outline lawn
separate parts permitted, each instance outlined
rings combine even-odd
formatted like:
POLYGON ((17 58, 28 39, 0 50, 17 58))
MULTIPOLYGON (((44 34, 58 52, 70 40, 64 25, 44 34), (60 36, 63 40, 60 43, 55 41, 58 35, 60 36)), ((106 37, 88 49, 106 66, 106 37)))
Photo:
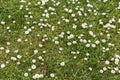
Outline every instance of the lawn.
POLYGON ((120 0, 0 0, 0 80, 120 80, 120 0))

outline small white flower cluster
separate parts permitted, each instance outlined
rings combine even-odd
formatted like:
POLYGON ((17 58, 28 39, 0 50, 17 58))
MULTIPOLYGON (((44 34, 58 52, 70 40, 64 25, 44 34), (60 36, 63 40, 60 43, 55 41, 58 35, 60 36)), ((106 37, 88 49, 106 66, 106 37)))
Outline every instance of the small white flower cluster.
POLYGON ((33 29, 35 28, 33 26, 32 29, 30 28, 25 31, 25 34, 29 34, 32 30, 33 29))
POLYGON ((120 11, 120 3, 119 1, 117 9, 119 9, 120 11))
POLYGON ((63 50, 63 48, 61 47, 59 47, 58 51, 60 54, 63 50))
POLYGON ((11 50, 7 49, 6 48, 5 53, 9 54, 7 53, 10 53, 10 51, 11 50))
POLYGON ((99 24, 103 25, 103 22, 100 18, 99 23, 99 24))
POLYGON ((71 54, 79 54, 81 52, 79 51, 71 51, 71 54))
POLYGON ((119 30, 118 29, 117 33, 120 34, 120 27, 119 30))
POLYGON ((59 44, 58 37, 54 37, 52 40, 55 44, 59 44))
POLYGON ((116 56, 110 59, 110 60, 107 60, 105 62, 106 67, 104 67, 100 70, 100 73, 104 73, 105 71, 109 71, 109 69, 112 74, 115 74, 115 73, 120 73, 120 69, 119 69, 120 67, 119 67, 119 63, 120 63, 120 56, 119 55, 115 55, 116 56), (114 64, 114 65, 111 64, 114 64), (115 65, 115 66, 114 66, 115 65))
POLYGON ((96 37, 96 35, 92 32, 94 31, 89 31, 89 33, 91 36, 96 37))
POLYGON ((35 74, 35 76, 34 74, 32 78, 35 79, 39 79, 44 77, 44 75, 42 74, 35 74))
POLYGON ((62 31, 59 35, 60 38, 64 38, 65 33, 63 32, 62 31))
POLYGON ((38 25, 41 29, 46 28, 51 28, 52 31, 56 30, 54 28, 54 26, 50 25, 52 24, 46 23, 42 23, 41 22, 46 21, 45 22, 48 20, 46 19, 42 20, 44 19, 40 19, 40 22, 41 20, 40 24, 39 22, 38 25))
POLYGON ((89 58, 90 54, 88 53, 86 53, 86 55, 83 60, 87 61, 89 58))
POLYGON ((78 51, 71 51, 71 54, 75 55, 73 57, 73 59, 76 59, 78 57, 76 56, 80 54, 80 51, 76 50, 78 51))
POLYGON ((114 25, 109 24, 111 23, 107 23, 107 24, 103 26, 103 28, 107 28, 108 29, 113 28, 113 29, 117 27, 114 25))
POLYGON ((9 32, 11 32, 11 30, 9 26, 6 28, 8 31, 9 32))
POLYGON ((49 39, 48 38, 46 34, 44 34, 43 37, 42 41, 45 42, 49 39))
POLYGON ((82 28, 88 28, 88 24, 86 23, 84 23, 80 26, 82 26, 82 28))
POLYGON ((71 35, 67 36, 68 41, 69 39, 73 39, 74 37, 74 35, 73 34, 69 34, 71 35))
POLYGON ((68 13, 72 13, 74 11, 72 9, 64 8, 64 11, 68 13))
POLYGON ((93 8, 93 5, 89 4, 86 5, 88 6, 86 7, 93 8))
POLYGON ((115 17, 114 15, 109 21, 109 23, 113 24, 111 23, 116 22, 115 17))
POLYGON ((16 61, 18 59, 15 57, 11 57, 12 62, 13 61, 16 61))
POLYGON ((50 0, 42 0, 42 5, 46 5, 44 4, 50 0))
POLYGON ((77 28, 77 25, 73 24, 72 28, 75 29, 77 28))

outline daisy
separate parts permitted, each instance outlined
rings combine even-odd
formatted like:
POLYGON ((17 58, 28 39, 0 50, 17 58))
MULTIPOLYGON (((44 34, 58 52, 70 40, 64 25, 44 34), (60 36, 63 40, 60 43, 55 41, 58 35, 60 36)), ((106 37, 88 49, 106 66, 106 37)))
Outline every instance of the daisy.
POLYGON ((90 47, 90 44, 86 44, 86 47, 90 47))
POLYGON ((9 53, 11 51, 8 49, 4 52, 9 53))
POLYGON ((56 74, 52 73, 51 72, 50 77, 54 78, 52 77, 55 77, 55 75, 56 74))
POLYGON ((22 40, 23 39, 19 38, 18 37, 17 42, 21 42, 22 40))
POLYGON ((34 59, 32 59, 32 63, 36 63, 36 60, 34 59))
POLYGON ((25 34, 29 34, 29 33, 28 29, 26 32, 25 30, 25 34))
POLYGON ((24 76, 27 77, 28 77, 28 73, 24 73, 24 76))
POLYGON ((61 66, 65 66, 65 62, 61 62, 60 65, 61 66))
POLYGON ((89 67, 89 70, 92 71, 92 69, 93 68, 89 67))
POLYGON ((111 63, 107 60, 106 59, 105 64, 109 65, 107 64, 109 64, 111 63))
POLYGON ((3 21, 0 22, 2 23, 0 24, 5 25, 5 22, 3 21))
POLYGON ((108 69, 105 67, 103 67, 103 70, 106 71, 108 69))
POLYGON ((42 60, 42 56, 39 56, 38 59, 41 60, 42 60))
POLYGON ((0 66, 1 68, 5 68, 5 64, 1 64, 0 66))
POLYGON ((114 74, 117 72, 115 70, 111 70, 111 73, 114 74))
POLYGON ((21 55, 17 55, 17 58, 20 59, 23 57, 21 55))
POLYGON ((11 60, 16 61, 18 59, 15 57, 11 57, 11 60))
POLYGON ((38 50, 34 50, 34 54, 37 54, 38 52, 38 50))
POLYGON ((103 73, 105 71, 101 70, 100 69, 100 73, 103 73))
POLYGON ((36 65, 33 64, 31 67, 31 69, 36 69, 36 65))
POLYGON ((39 78, 43 78, 45 76, 43 74, 39 74, 39 78))

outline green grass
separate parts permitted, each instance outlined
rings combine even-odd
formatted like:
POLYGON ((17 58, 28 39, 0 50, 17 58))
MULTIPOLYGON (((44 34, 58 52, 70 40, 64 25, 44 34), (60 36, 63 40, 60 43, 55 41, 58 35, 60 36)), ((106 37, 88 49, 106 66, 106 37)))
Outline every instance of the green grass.
POLYGON ((4 50, 0 50, 0 66, 5 63, 5 67, 3 68, 0 67, 0 80, 33 80, 32 76, 38 73, 38 74, 42 74, 45 76, 42 78, 36 80, 119 80, 120 78, 120 74, 117 70, 115 74, 110 73, 112 72, 110 71, 114 69, 114 67, 119 67, 120 69, 120 62, 116 65, 113 60, 112 62, 110 58, 116 58, 115 55, 120 55, 120 33, 118 33, 120 28, 120 24, 118 21, 120 18, 120 10, 117 9, 119 1, 120 0, 108 0, 106 3, 100 2, 97 0, 90 0, 90 2, 89 3, 93 5, 93 8, 88 8, 87 6, 87 2, 84 0, 77 0, 81 3, 79 5, 76 1, 76 3, 72 5, 72 0, 54 0, 61 3, 57 6, 55 6, 55 4, 52 0, 48 1, 45 5, 38 4, 40 5, 35 5, 39 0, 26 0, 26 3, 22 3, 21 4, 19 0, 0 0, 0 22, 5 20, 5 25, 0 24, 0 48, 4 46, 4 50), (104 25, 108 23, 114 16, 115 18, 115 22, 111 23, 117 27, 114 29, 107 29, 103 28, 103 25, 100 25, 99 22, 100 18, 103 21, 104 25), (95 44, 95 40, 99 40, 101 44, 97 44, 95 48, 91 47, 87 48, 85 45, 89 42, 86 43, 80 42, 79 35, 82 35, 81 34, 85 35, 80 39, 85 40, 91 40, 90 45, 95 44), (50 15, 48 19, 42 15, 46 9, 47 11, 49 7, 53 7, 56 11, 49 10, 48 12, 50 15), (75 17, 72 17, 70 13, 65 12, 64 8, 72 9, 74 14, 75 14, 75 17), (11 61, 11 57, 17 57, 18 54, 22 56, 22 58, 15 61, 11 61), (81 11, 82 15, 82 16, 77 15, 78 10, 75 9, 77 6, 80 11, 80 7, 84 9, 84 11, 81 11), (39 23, 41 23, 45 25, 47 23, 51 25, 51 27, 48 27, 40 28, 39 23), (74 35, 74 38, 73 38, 69 40, 66 38, 70 35, 66 33, 70 30, 70 33, 74 35), (36 69, 34 70, 28 71, 32 64, 36 64, 36 69), (100 70, 104 68, 102 67, 111 67, 108 69, 104 73, 100 73, 100 70), (67 45, 68 42, 72 42, 73 41, 77 41, 77 44, 73 44, 70 46, 67 45), (84 29, 83 29, 81 25, 86 22, 88 28, 84 29), (97 37, 93 37, 89 35, 89 31, 93 31, 93 32, 96 36, 97 37), (62 18, 63 15, 65 19, 69 19, 71 21, 67 24, 62 18), (27 29, 32 29, 32 31, 28 34, 24 34, 27 29), (55 44, 53 40, 54 40, 55 36, 59 38, 54 41, 59 41, 59 44, 55 44), (46 33, 48 40, 44 41, 41 40, 45 37, 43 37, 46 33), (110 50, 103 52, 102 47, 109 48, 110 50), (58 36, 62 33, 60 32, 64 32, 64 38, 61 38, 58 36), (109 59, 110 63, 111 64, 107 65, 106 66, 105 61, 109 59), (79 54, 71 54, 71 51, 75 51, 75 52, 79 51, 79 54), (25 18, 24 15, 33 16, 33 18, 25 18), (108 46, 108 43, 111 43, 116 45, 112 47, 108 46), (51 72, 52 73, 56 74, 54 78, 50 77, 51 72), (78 25, 76 29, 73 29, 72 26, 74 24, 78 25), (38 56, 42 56, 44 60, 38 60, 38 56), (65 66, 60 66, 60 62, 65 62, 65 66), (27 78, 23 74, 27 72, 29 74, 27 78), (95 16, 93 10, 96 10, 98 15, 95 16), (110 39, 107 39, 107 34, 111 34, 110 39), (38 54, 34 54, 34 50, 38 50, 38 54), (36 63, 32 63, 32 59, 36 59, 36 63), (60 54, 59 52, 59 48, 63 48, 63 49, 60 54), (20 5, 23 5, 23 9, 20 10, 20 5), (41 49, 38 44, 42 44, 43 46, 41 49), (49 13, 53 12, 57 14, 52 15, 49 13), (102 42, 102 39, 106 39, 105 43, 102 42), (6 54, 6 52, 9 48, 10 52, 6 54), (20 42, 16 41, 19 39, 23 40, 20 42), (16 50, 20 51, 17 53, 13 52, 16 50), (92 9, 92 12, 89 12, 88 9, 92 9), (91 54, 88 56, 86 56, 86 52, 87 53, 91 54), (52 26, 54 26, 54 31, 52 31, 52 26), (10 41, 10 45, 5 44, 10 41), (87 13, 87 16, 84 16, 84 13, 87 13), (8 18, 8 15, 11 15, 11 18, 8 18), (93 27, 88 27, 89 25, 93 25, 93 27), (27 28, 25 31, 24 26, 28 27, 27 28), (90 66, 92 69, 92 71, 89 70, 90 66), (30 1, 31 5, 27 5, 30 1), (30 8, 28 9, 30 10, 26 10, 26 7, 30 8), (105 11, 106 15, 102 15, 105 11), (16 23, 12 23, 15 19, 16 23), (20 62, 19 66, 16 62, 20 62), (56 23, 61 22, 60 25, 56 23), (84 60, 84 58, 86 58, 89 60, 84 60), (40 19, 44 19, 41 22, 40 19), (75 22, 74 19, 78 19, 75 22), (31 22, 28 25, 27 22, 31 22), (11 27, 8 30, 7 27, 11 27), (101 36, 100 33, 104 33, 101 36), (44 54, 43 51, 47 51, 44 54), (38 23, 33 23, 35 21, 38 23), (27 39, 29 41, 24 41, 27 39), (31 14, 28 13, 31 12, 31 14), (34 29, 31 28, 34 27, 34 29), (11 32, 8 31, 11 30, 11 32), (76 57, 76 59, 73 58, 76 57), (10 62, 8 63, 5 62, 10 62), (40 63, 45 63, 43 64, 40 63))

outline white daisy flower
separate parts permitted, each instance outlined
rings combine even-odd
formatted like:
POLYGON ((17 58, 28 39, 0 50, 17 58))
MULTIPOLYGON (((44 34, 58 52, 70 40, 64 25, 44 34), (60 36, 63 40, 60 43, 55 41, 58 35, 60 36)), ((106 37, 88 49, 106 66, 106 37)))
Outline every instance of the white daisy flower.
POLYGON ((20 59, 23 57, 21 55, 17 55, 17 58, 20 59))
POLYGON ((8 49, 4 52, 8 54, 9 52, 10 54, 10 50, 8 49))
POLYGON ((26 32, 25 30, 25 34, 29 34, 29 33, 28 29, 26 32))
POLYGON ((11 57, 11 60, 16 61, 18 59, 15 57, 11 57))
POLYGON ((70 42, 67 43, 68 47, 69 46, 73 44, 70 42))
POLYGON ((1 64, 0 66, 1 68, 5 68, 5 64, 1 64))
POLYGON ((7 42, 7 45, 10 45, 10 42, 7 42))
POLYGON ((41 60, 42 60, 42 56, 39 56, 38 59, 41 60))
POLYGON ((93 68, 89 67, 89 70, 92 71, 92 69, 93 68))
POLYGON ((119 68, 117 67, 114 68, 115 71, 119 71, 119 68))
POLYGON ((100 69, 100 73, 103 73, 105 71, 101 70, 100 69))
POLYGON ((55 41, 55 44, 59 44, 59 41, 55 41))
POLYGON ((45 76, 43 74, 39 74, 39 78, 43 78, 45 76))
POLYGON ((115 70, 111 70, 111 73, 114 74, 117 72, 115 70))
POLYGON ((109 64, 111 63, 107 60, 106 59, 105 64, 109 65, 107 64, 109 64))
POLYGON ((94 48, 97 46, 94 44, 90 45, 94 48))
POLYGON ((28 73, 24 73, 24 76, 27 77, 28 77, 28 73))
POLYGON ((95 43, 98 44, 101 42, 98 40, 96 40, 95 43))
POLYGON ((65 66, 65 62, 61 62, 60 65, 61 66, 65 66))
POLYGON ((90 44, 86 44, 86 47, 90 47, 90 44))
POLYGON ((51 72, 50 77, 54 78, 52 77, 55 77, 55 75, 56 74, 52 73, 51 72))
POLYGON ((105 67, 103 67, 103 70, 106 71, 108 69, 105 67))
POLYGON ((20 65, 22 63, 18 62, 17 61, 17 65, 20 65))
POLYGON ((36 60, 34 59, 32 59, 32 63, 36 63, 36 60))
POLYGON ((31 67, 31 69, 36 69, 36 65, 33 64, 31 67))
POLYGON ((34 54, 37 54, 38 52, 38 50, 34 50, 34 54))
POLYGON ((1 21, 1 24, 4 25, 5 25, 5 21, 1 21))
POLYGON ((17 42, 21 42, 22 40, 23 39, 19 38, 18 37, 17 42))

